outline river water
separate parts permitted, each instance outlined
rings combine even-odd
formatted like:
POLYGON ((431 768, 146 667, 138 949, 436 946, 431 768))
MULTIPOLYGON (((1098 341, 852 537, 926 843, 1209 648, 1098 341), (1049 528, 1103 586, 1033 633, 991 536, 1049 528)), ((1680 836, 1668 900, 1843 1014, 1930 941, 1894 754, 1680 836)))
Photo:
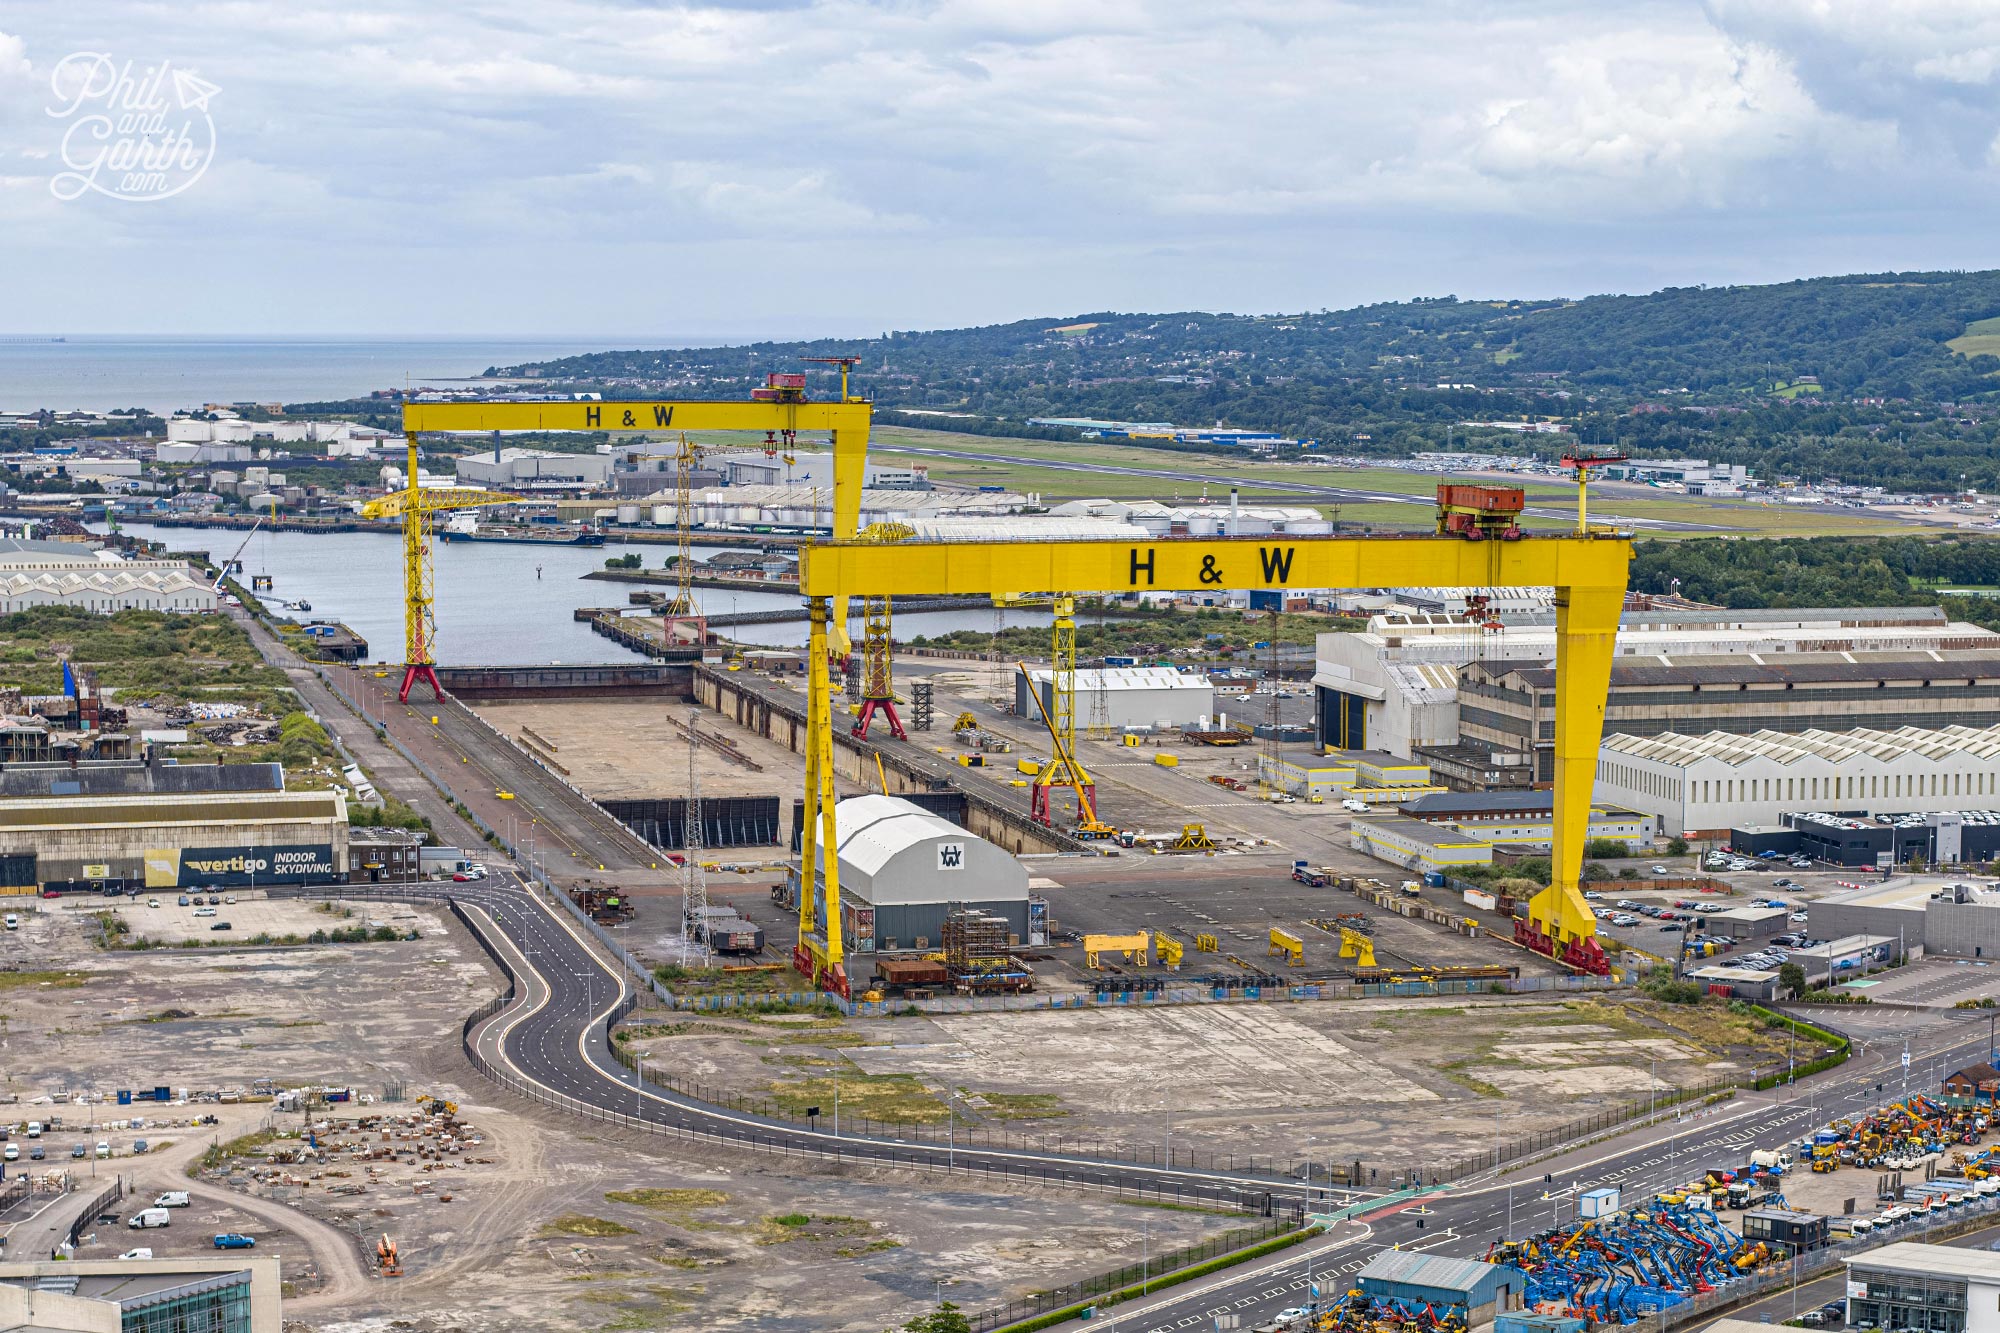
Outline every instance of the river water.
MULTIPOLYGON (((592 548, 440 541, 434 544, 436 659, 441 665, 532 665, 627 661, 640 657, 572 618, 577 607, 625 607, 628 593, 639 585, 584 579, 612 556, 633 550, 656 569, 676 548, 656 545, 592 548)), ((367 532, 323 534, 258 531, 242 552, 245 576, 270 574, 273 600, 311 602, 312 610, 297 617, 343 621, 367 640, 375 660, 401 660, 403 640, 402 542, 397 535, 367 532)), ((243 534, 222 529, 165 528, 130 522, 121 528, 131 536, 164 542, 169 551, 204 551, 219 562, 243 544, 243 534)), ((993 630, 994 611, 918 612, 895 617, 897 639, 961 629, 993 630)), ((803 603, 793 592, 740 592, 696 588, 695 595, 709 614, 797 608, 803 603)), ((794 622, 745 626, 727 633, 743 642, 778 647, 803 646, 808 631, 803 618, 794 622)), ((1009 625, 1047 624, 1047 612, 1008 611, 1001 623, 1009 625)), ((726 548, 695 546, 700 558, 726 548)), ((858 601, 853 633, 859 638, 858 601)))

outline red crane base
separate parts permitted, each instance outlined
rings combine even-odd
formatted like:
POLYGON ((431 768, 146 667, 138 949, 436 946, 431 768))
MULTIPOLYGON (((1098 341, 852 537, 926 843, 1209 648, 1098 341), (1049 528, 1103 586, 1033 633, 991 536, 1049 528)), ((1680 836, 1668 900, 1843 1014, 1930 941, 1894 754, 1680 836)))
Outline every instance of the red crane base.
MULTIPOLYGON (((1031 818, 1045 827, 1052 826, 1051 795, 1053 785, 1042 785, 1038 783, 1031 788, 1031 818)), ((1094 808, 1096 797, 1094 783, 1086 783, 1083 787, 1083 796, 1094 808)))
POLYGON ((891 733, 895 739, 907 741, 907 735, 891 700, 869 698, 864 700, 859 715, 851 730, 852 736, 865 739, 872 719, 878 711, 884 715, 891 733))
POLYGON ((1515 942, 1523 947, 1552 958, 1561 963, 1589 975, 1608 976, 1611 970, 1609 960, 1594 938, 1574 940, 1559 950, 1551 939, 1527 920, 1517 920, 1515 926, 1515 942))
POLYGON ((406 670, 398 695, 399 702, 407 703, 413 685, 420 679, 428 683, 433 692, 434 699, 443 700, 444 692, 437 678, 433 665, 428 663, 406 665, 406 670))
POLYGON ((796 971, 813 982, 815 987, 837 994, 844 999, 851 999, 850 985, 843 964, 835 964, 824 969, 816 967, 816 960, 802 943, 794 947, 793 962, 796 971))

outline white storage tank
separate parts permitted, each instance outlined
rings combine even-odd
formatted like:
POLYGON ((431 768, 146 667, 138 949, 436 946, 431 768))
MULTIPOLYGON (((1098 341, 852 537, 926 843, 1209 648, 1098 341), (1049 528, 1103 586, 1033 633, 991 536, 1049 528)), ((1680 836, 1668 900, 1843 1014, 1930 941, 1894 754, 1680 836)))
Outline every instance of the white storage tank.
POLYGON ((622 504, 617 506, 616 521, 621 526, 637 526, 641 520, 642 505, 635 504, 622 504))

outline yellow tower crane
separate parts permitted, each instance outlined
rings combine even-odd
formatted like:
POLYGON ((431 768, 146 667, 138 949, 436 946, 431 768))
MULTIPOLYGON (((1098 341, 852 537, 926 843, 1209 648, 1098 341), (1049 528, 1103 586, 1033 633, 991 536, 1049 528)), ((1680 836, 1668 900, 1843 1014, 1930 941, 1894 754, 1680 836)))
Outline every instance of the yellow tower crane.
POLYGON ((696 602, 693 591, 694 561, 692 543, 692 515, 691 474, 703 454, 702 446, 694 443, 683 432, 674 456, 676 465, 676 522, 678 546, 675 568, 677 579, 677 592, 663 609, 666 641, 670 643, 679 637, 682 626, 692 626, 693 642, 698 646, 706 645, 706 622, 696 602))
POLYGON ((444 695, 435 672, 435 627, 430 515, 442 511, 522 503, 526 497, 503 493, 454 488, 422 488, 419 484, 418 438, 413 430, 407 433, 406 488, 363 505, 363 518, 401 517, 403 521, 406 631, 405 674, 398 693, 399 702, 406 702, 415 681, 427 681, 436 699, 444 695))
MULTIPOLYGON (((865 739, 871 722, 877 713, 883 714, 894 739, 907 740, 907 734, 894 706, 893 670, 892 600, 888 595, 868 593, 862 597, 864 620, 862 698, 860 712, 851 729, 852 735, 865 739)), ((905 541, 915 535, 914 529, 902 523, 883 522, 870 525, 857 534, 857 541, 888 543, 905 541)))

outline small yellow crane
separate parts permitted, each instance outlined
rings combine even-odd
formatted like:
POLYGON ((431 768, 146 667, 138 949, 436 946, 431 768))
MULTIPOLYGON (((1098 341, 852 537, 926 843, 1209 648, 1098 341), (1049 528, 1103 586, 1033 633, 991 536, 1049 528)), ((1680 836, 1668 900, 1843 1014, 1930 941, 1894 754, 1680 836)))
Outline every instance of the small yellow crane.
POLYGON ((443 511, 522 503, 525 497, 504 493, 462 488, 421 488, 416 432, 408 432, 405 489, 365 503, 360 511, 364 518, 402 517, 404 542, 406 634, 405 672, 398 694, 399 702, 407 702, 413 684, 420 678, 428 683, 436 700, 444 697, 435 672, 435 629, 432 557, 432 527, 428 515, 443 511))

